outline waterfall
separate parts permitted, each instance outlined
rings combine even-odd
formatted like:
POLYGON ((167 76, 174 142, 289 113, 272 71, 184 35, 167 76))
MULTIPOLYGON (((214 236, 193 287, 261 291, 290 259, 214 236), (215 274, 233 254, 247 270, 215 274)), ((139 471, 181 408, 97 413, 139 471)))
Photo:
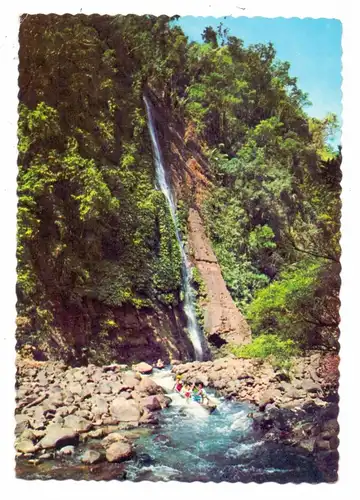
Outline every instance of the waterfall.
POLYGON ((156 178, 158 186, 166 198, 174 225, 176 237, 180 248, 182 263, 182 275, 184 294, 184 309, 187 319, 187 325, 189 336, 194 348, 196 359, 202 361, 204 355, 202 341, 202 334, 198 325, 196 318, 194 303, 194 294, 191 285, 189 272, 190 266, 179 231, 176 214, 176 209, 170 187, 167 181, 161 153, 155 128, 151 105, 144 95, 144 100, 148 118, 148 127, 151 139, 154 157, 156 172, 156 178))

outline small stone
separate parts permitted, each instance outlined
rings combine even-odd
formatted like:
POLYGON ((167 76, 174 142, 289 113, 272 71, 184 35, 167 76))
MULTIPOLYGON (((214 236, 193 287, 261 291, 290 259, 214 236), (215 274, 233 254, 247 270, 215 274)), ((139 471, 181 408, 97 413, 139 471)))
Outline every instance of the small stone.
POLYGON ((81 461, 86 464, 93 464, 98 463, 101 459, 101 454, 98 452, 94 450, 86 450, 84 454, 81 457, 81 461))
POLYGON ((104 437, 105 433, 105 430, 102 428, 101 428, 94 430, 90 431, 87 433, 87 437, 92 438, 99 438, 104 437))
POLYGON ((330 450, 330 442, 326 440, 322 440, 320 439, 318 440, 317 440, 315 445, 317 450, 321 450, 322 451, 326 450, 330 450))
POLYGON ((307 392, 311 393, 315 393, 321 391, 321 386, 319 383, 309 380, 304 380, 302 383, 302 388, 307 392))
POLYGON ((300 441, 299 446, 304 449, 310 452, 311 454, 314 450, 315 446, 315 438, 311 438, 306 440, 300 441))
POLYGON ((149 374, 151 373, 153 369, 152 366, 147 363, 143 362, 137 364, 132 366, 132 368, 133 370, 142 374, 149 374))
POLYGON ((74 454, 75 450, 75 447, 71 445, 70 445, 62 447, 58 452, 58 455, 63 456, 61 455, 68 456, 74 454))
POLYGON ((112 444, 116 442, 122 441, 126 441, 126 438, 125 440, 124 436, 117 432, 114 432, 109 434, 101 441, 101 445, 106 449, 112 444))
POLYGON ((331 419, 323 423, 322 428, 323 431, 327 431, 333 435, 337 435, 339 431, 339 425, 337 420, 335 419, 331 419))

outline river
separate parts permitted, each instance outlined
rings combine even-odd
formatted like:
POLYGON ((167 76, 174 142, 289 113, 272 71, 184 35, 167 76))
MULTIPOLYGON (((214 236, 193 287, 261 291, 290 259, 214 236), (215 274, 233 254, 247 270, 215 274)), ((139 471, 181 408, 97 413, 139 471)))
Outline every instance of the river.
POLYGON ((186 482, 197 481, 262 482, 273 481, 281 483, 292 482, 306 482, 317 483, 323 480, 311 457, 283 444, 276 444, 262 441, 261 436, 252 429, 252 420, 247 416, 253 409, 249 404, 231 402, 218 397, 210 391, 209 395, 218 405, 217 410, 211 414, 196 404, 189 404, 177 394, 172 392, 174 380, 169 371, 156 371, 151 377, 167 391, 172 400, 170 406, 160 412, 158 425, 129 431, 129 435, 136 436, 134 443, 135 451, 134 458, 121 464, 110 464, 105 462, 95 467, 81 464, 80 458, 85 448, 100 449, 98 440, 79 446, 73 456, 54 459, 35 465, 31 465, 23 459, 17 461, 17 476, 27 479, 112 479, 138 481, 181 481, 186 482))

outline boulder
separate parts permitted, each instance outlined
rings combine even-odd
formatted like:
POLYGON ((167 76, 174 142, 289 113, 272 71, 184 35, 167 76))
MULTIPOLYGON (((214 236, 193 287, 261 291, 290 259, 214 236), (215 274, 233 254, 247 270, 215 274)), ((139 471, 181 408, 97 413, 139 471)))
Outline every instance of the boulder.
POLYGON ((28 439, 20 439, 15 443, 15 447, 18 452, 25 453, 34 453, 36 450, 36 448, 33 443, 32 440, 28 439))
POLYGON ((85 384, 82 389, 81 395, 82 399, 85 399, 91 397, 94 393, 95 388, 95 384, 91 382, 86 384, 85 384))
POLYGON ((161 387, 157 385, 154 381, 148 378, 143 378, 137 388, 137 391, 150 395, 154 395, 158 393, 162 393, 163 391, 161 387))
POLYGON ((298 446, 302 448, 311 453, 314 451, 315 446, 315 442, 316 442, 315 438, 308 438, 310 439, 303 440, 299 442, 298 446))
POLYGON ((111 416, 106 416, 102 418, 103 425, 108 426, 115 425, 119 423, 119 419, 115 417, 111 416))
POLYGON ((114 443, 121 441, 126 441, 126 438, 121 434, 117 432, 113 432, 109 434, 101 441, 101 445, 106 449, 111 445, 114 443))
POLYGON ((315 393, 321 391, 321 385, 318 383, 311 380, 304 380, 302 383, 302 388, 307 392, 311 393, 315 393))
POLYGON ((110 386, 113 394, 119 394, 122 389, 123 389, 123 385, 122 383, 118 381, 113 381, 115 382, 111 382, 110 386))
POLYGON ((104 428, 99 428, 88 432, 86 436, 90 438, 101 438, 105 436, 106 434, 106 432, 104 428))
POLYGON ((57 448, 61 448, 66 445, 77 445, 79 440, 79 433, 73 429, 66 427, 62 427, 57 424, 53 424, 48 427, 46 435, 41 439, 37 446, 42 449, 57 448))
POLYGON ((85 419, 90 420, 92 419, 92 415, 91 414, 88 410, 82 409, 78 410, 76 410, 75 415, 76 416, 81 417, 85 419))
POLYGON ((100 415, 107 413, 108 409, 108 404, 106 400, 100 396, 96 396, 91 397, 92 408, 91 406, 91 411, 95 416, 100 415))
POLYGON ((101 383, 100 381, 99 388, 100 394, 109 394, 113 391, 112 390, 110 383, 107 381, 102 381, 101 383))
POLYGON ((16 424, 15 431, 15 436, 20 436, 29 426, 29 422, 28 417, 26 420, 22 420, 22 421, 16 424))
POLYGON ((159 424, 158 423, 158 418, 149 410, 145 408, 144 409, 143 413, 139 421, 140 424, 153 425, 159 424))
POLYGON ((140 401, 142 407, 147 409, 151 411, 155 411, 163 409, 159 401, 156 396, 148 396, 143 399, 140 401))
POLYGON ((88 431, 92 428, 93 424, 88 420, 82 417, 75 415, 69 415, 64 418, 64 426, 70 428, 79 433, 88 431))
POLYGON ((124 374, 123 379, 123 385, 122 390, 126 390, 128 389, 133 390, 138 384, 139 386, 139 380, 136 378, 134 373, 131 372, 129 373, 124 374))
POLYGON ((33 442, 36 441, 37 437, 35 433, 37 432, 30 429, 25 429, 23 433, 21 435, 19 440, 29 440, 33 442))
POLYGON ((106 453, 106 459, 110 462, 120 462, 128 459, 132 456, 133 452, 132 446, 128 443, 120 441, 112 444, 107 448, 106 453))
POLYGON ((153 369, 152 366, 147 363, 143 362, 141 362, 137 364, 132 366, 132 368, 133 370, 142 374, 149 374, 151 373, 153 369))
POLYGON ((330 442, 327 440, 318 439, 315 444, 315 447, 317 451, 326 451, 330 450, 330 442))
POLYGON ((101 462, 101 454, 98 452, 94 450, 86 450, 84 454, 81 457, 81 462, 82 462, 86 464, 91 464, 98 463, 100 460, 101 462))
POLYGON ((272 403, 276 400, 274 400, 273 391, 265 391, 259 400, 259 407, 260 411, 264 411, 267 405, 272 403))
POLYGON ((94 382, 100 382, 103 376, 102 370, 99 368, 97 368, 91 375, 91 380, 94 382))
POLYGON ((121 397, 117 397, 111 402, 110 407, 110 411, 111 415, 120 421, 123 422, 139 421, 140 417, 140 410, 138 406, 134 401, 130 400, 126 400, 121 397))
POLYGON ((339 430, 339 425, 337 420, 335 419, 331 419, 329 420, 324 422, 322 426, 322 430, 325 431, 326 431, 330 434, 335 436, 338 434, 339 430))
POLYGON ((68 456, 74 454, 75 450, 74 446, 68 445, 63 447, 58 451, 58 455, 63 456, 68 456))
POLYGON ((157 393, 156 398, 159 402, 162 408, 167 408, 170 404, 172 401, 172 399, 168 396, 162 394, 158 394, 157 393))
POLYGON ((48 385, 49 382, 45 371, 44 370, 40 370, 42 371, 39 371, 37 378, 39 385, 44 386, 48 385))
POLYGON ((74 395, 74 394, 81 395, 82 393, 82 387, 80 383, 78 382, 73 382, 75 383, 70 383, 68 387, 67 388, 70 393, 74 395))

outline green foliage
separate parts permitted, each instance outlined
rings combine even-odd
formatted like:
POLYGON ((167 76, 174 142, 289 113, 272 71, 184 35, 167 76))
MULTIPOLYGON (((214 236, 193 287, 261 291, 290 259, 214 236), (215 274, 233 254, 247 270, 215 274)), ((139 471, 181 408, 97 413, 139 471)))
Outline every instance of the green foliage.
POLYGON ((334 283, 332 276, 336 271, 329 268, 329 264, 324 261, 313 260, 309 259, 289 268, 280 275, 278 280, 274 281, 256 294, 255 298, 247 310, 247 315, 252 327, 254 334, 275 334, 284 339, 291 339, 296 341, 298 345, 306 347, 322 343, 331 346, 334 341, 333 335, 338 323, 336 310, 333 309, 336 302, 338 290, 338 284, 334 283), (324 328, 327 328, 325 339, 320 337, 324 328))
MULTIPOLYGON (((31 318, 31 328, 49 334, 58 316, 55 309, 88 311, 91 300, 111 308, 131 304, 138 308, 177 304, 181 297, 181 256, 164 196, 154 188, 154 168, 142 94, 151 91, 177 120, 194 133, 185 143, 195 142, 200 155, 207 159, 213 188, 201 208, 208 232, 232 298, 247 313, 255 335, 268 336, 273 345, 292 340, 305 347, 320 344, 336 346, 338 332, 341 151, 329 147, 329 139, 338 126, 336 116, 331 113, 322 120, 308 117, 304 110, 309 98, 299 88, 287 62, 278 61, 272 43, 246 46, 220 23, 219 29, 205 28, 202 43, 189 43, 176 21, 165 16, 34 16, 23 18, 20 28, 19 103, 18 143, 19 153, 18 190, 18 309, 21 316, 31 318)), ((187 215, 191 200, 178 200, 178 217, 180 232, 186 237, 187 215)), ((198 316, 202 319, 201 304, 206 299, 201 281, 195 270, 193 278, 197 296, 198 316)))
POLYGON ((293 340, 283 340, 275 335, 266 335, 264 334, 257 337, 249 344, 242 346, 231 346, 229 350, 239 358, 250 358, 269 359, 274 366, 287 370, 291 367, 291 358, 299 353, 299 352, 293 340))
POLYGON ((207 294, 206 286, 197 267, 191 267, 191 282, 195 297, 195 312, 198 322, 201 327, 204 327, 204 306, 208 299, 207 294))

